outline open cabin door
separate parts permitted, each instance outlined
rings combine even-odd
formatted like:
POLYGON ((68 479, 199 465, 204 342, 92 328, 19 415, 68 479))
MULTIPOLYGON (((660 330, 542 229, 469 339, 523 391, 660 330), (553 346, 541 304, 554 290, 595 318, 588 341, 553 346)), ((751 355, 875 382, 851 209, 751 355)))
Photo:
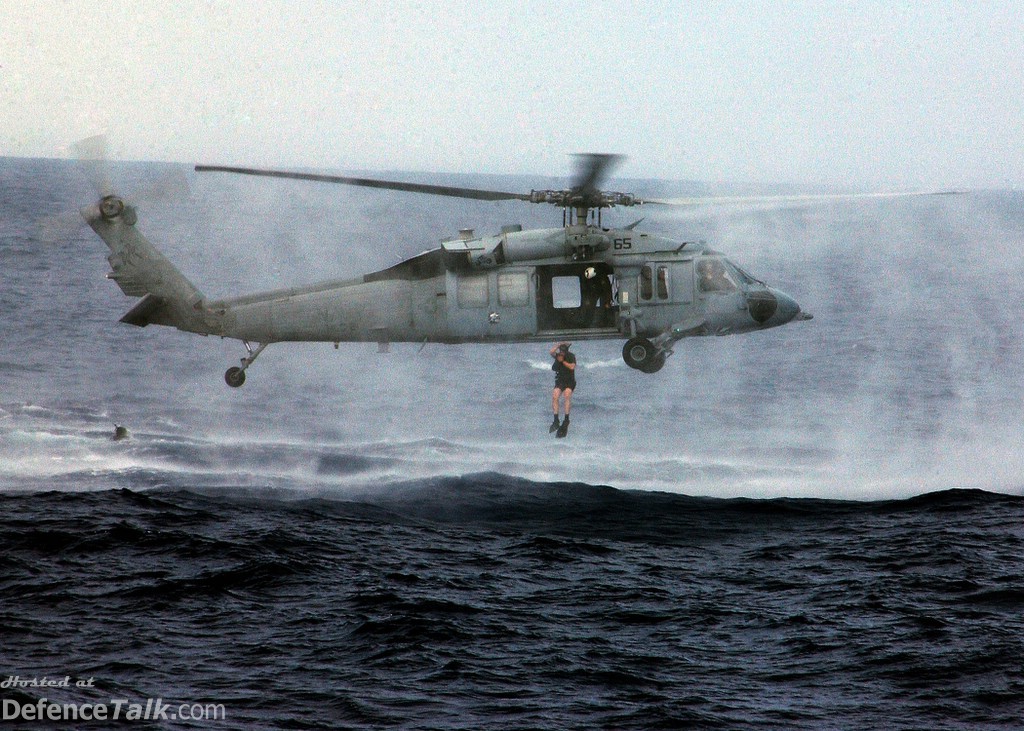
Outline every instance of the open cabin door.
POLYGON ((537 328, 539 332, 552 334, 585 331, 617 332, 618 318, 618 305, 615 294, 616 284, 612 268, 605 263, 579 263, 542 266, 536 268, 537 279, 536 294, 537 328))

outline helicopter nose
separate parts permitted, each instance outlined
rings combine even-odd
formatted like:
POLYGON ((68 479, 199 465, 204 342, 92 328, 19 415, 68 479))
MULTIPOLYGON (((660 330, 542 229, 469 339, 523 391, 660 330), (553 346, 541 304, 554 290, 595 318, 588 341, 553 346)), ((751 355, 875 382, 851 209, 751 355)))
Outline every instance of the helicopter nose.
POLYGON ((776 311, 768 324, 770 326, 782 325, 795 320, 798 321, 813 319, 813 315, 803 312, 800 306, 792 297, 785 293, 778 290, 772 289, 774 295, 778 304, 776 311))

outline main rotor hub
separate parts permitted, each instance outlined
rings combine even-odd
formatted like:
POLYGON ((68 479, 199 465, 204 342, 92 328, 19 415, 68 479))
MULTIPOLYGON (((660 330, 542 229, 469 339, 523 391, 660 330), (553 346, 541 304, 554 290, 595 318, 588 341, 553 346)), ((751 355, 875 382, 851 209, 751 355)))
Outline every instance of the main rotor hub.
POLYGON ((109 220, 120 216, 124 210, 125 206, 123 200, 116 196, 112 195, 107 195, 100 200, 99 205, 99 209, 101 214, 104 218, 109 220))
POLYGON ((616 206, 631 206, 643 204, 642 200, 633 195, 618 192, 602 191, 587 192, 571 190, 531 190, 529 201, 535 203, 548 203, 559 207, 580 209, 603 208, 610 208, 616 206))

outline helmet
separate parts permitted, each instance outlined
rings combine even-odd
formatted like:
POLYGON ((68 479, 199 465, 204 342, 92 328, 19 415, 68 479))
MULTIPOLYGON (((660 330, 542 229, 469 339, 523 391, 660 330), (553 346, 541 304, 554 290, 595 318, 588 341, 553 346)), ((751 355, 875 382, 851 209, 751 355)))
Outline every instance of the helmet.
POLYGON ((584 275, 586 279, 590 279, 594 278, 597 274, 596 268, 592 266, 585 268, 584 275))

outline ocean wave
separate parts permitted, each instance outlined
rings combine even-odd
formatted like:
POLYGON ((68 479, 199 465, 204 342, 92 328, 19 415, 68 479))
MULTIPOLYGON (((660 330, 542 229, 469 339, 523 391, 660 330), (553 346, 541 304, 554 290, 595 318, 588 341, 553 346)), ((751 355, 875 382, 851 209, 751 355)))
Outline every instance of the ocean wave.
MULTIPOLYGON (((201 520, 209 520, 220 512, 230 513, 240 507, 329 513, 333 515, 423 521, 444 524, 470 524, 541 528, 556 533, 600 534, 609 532, 656 536, 676 536, 732 522, 739 527, 749 527, 749 522, 780 518, 834 520, 857 514, 865 516, 950 515, 961 517, 993 510, 1019 510, 1024 507, 1023 496, 969 489, 951 489, 898 500, 853 501, 812 498, 713 498, 672 493, 617 489, 610 486, 573 482, 539 482, 500 473, 482 473, 451 477, 440 477, 321 490, 263 489, 228 484, 196 486, 154 484, 148 487, 115 489, 84 494, 55 491, 0 494, 0 501, 31 508, 32 513, 53 506, 77 505, 81 509, 96 510, 106 503, 128 510, 161 511, 165 519, 180 523, 174 511, 201 510, 201 520)), ((147 542, 154 537, 122 522, 106 527, 109 539, 147 542)), ((32 532, 25 540, 41 546, 67 547, 74 539, 64 535, 32 532)), ((590 551, 592 546, 562 546, 571 550, 590 551)), ((529 544, 534 548, 554 548, 556 544, 529 544)))
MULTIPOLYGON (((594 361, 581 361, 578 367, 583 370, 626 367, 625 362, 620 358, 603 359, 594 361)), ((545 360, 531 359, 526 361, 526 365, 530 368, 536 370, 551 371, 552 360, 545 360)))

